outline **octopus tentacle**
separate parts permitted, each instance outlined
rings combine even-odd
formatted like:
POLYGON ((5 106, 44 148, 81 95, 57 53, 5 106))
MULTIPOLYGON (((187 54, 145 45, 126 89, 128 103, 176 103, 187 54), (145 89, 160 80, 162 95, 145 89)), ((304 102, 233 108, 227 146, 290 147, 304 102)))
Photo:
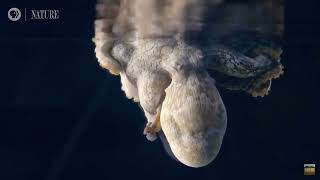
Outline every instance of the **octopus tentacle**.
POLYGON ((254 97, 263 97, 269 93, 271 86, 271 81, 280 77, 283 73, 283 67, 280 63, 277 67, 271 70, 266 72, 255 79, 251 84, 248 90, 246 91, 254 97))

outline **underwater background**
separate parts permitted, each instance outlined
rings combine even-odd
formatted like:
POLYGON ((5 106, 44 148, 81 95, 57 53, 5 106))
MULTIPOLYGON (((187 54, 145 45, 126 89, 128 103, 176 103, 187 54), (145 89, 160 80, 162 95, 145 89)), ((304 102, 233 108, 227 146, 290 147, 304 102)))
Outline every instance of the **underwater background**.
POLYGON ((0 180, 22 180, 91 179, 95 180, 110 179, 211 179, 215 180, 242 179, 303 179, 303 163, 312 163, 320 165, 319 109, 320 45, 320 16, 316 14, 319 8, 315 1, 287 1, 285 5, 285 26, 282 62, 285 68, 283 77, 273 81, 271 94, 263 98, 254 98, 245 93, 219 89, 228 113, 228 128, 219 155, 212 163, 205 167, 197 169, 189 168, 170 158, 166 153, 159 140, 152 143, 147 140, 142 133, 146 120, 138 105, 127 99, 121 89, 119 77, 113 76, 99 66, 94 53, 94 45, 91 40, 94 34, 93 23, 95 16, 95 1, 33 1, 18 1, 0 2, 0 36, 1 40, 0 83, 0 180), (60 9, 61 19, 54 21, 28 21, 10 22, 7 17, 7 11, 12 7, 35 9, 60 9))

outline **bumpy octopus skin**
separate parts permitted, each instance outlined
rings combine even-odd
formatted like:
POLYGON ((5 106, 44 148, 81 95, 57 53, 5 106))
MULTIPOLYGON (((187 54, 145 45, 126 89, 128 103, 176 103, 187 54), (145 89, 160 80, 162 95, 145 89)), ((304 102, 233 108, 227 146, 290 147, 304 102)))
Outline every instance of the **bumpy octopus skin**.
POLYGON ((202 77, 200 75, 194 74, 181 81, 176 80, 177 77, 173 77, 173 81, 166 90, 166 97, 163 103, 160 120, 162 129, 166 137, 174 156, 181 162, 186 165, 192 167, 201 167, 210 163, 217 155, 220 149, 225 132, 227 123, 226 111, 219 94, 210 77, 202 77), (177 102, 178 98, 184 99, 183 101, 177 102), (203 78, 207 79, 203 82, 203 78))
POLYGON ((205 47, 189 45, 181 35, 169 36, 157 36, 143 37, 135 36, 129 40, 121 33, 113 33, 113 21, 108 21, 108 16, 101 13, 95 23, 95 36, 94 41, 96 45, 95 52, 100 65, 115 75, 120 75, 123 90, 128 98, 133 100, 141 105, 147 119, 147 123, 144 133, 149 141, 154 141, 159 133, 163 133, 169 148, 175 159, 190 167, 202 167, 214 160, 220 149, 227 126, 227 116, 225 107, 215 84, 222 88, 245 91, 254 96, 263 96, 269 93, 272 79, 278 78, 283 72, 283 67, 280 62, 281 50, 261 44, 250 49, 251 54, 239 48, 217 43, 209 47, 205 47))
POLYGON ((164 67, 172 76, 172 82, 166 89, 166 96, 162 104, 160 120, 162 129, 166 137, 174 156, 181 162, 186 165, 192 167, 201 167, 210 163, 218 154, 226 130, 227 118, 225 107, 213 80, 205 70, 203 65, 201 51, 182 44, 175 47, 174 51, 164 62, 164 67))

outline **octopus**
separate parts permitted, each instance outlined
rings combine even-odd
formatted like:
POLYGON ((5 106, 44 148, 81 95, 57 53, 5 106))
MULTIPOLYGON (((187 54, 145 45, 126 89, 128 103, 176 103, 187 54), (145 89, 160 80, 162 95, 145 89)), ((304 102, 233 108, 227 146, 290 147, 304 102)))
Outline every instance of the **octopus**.
MULTIPOLYGON (((143 133, 149 141, 153 141, 160 137, 167 151, 172 158, 188 166, 196 168, 206 166, 215 159, 219 152, 227 126, 227 114, 226 109, 218 90, 220 88, 238 91, 243 91, 254 97, 262 97, 269 94, 272 80, 278 78, 283 72, 283 67, 280 61, 282 52, 280 34, 283 28, 278 22, 273 25, 244 25, 250 29, 236 27, 236 31, 230 29, 231 22, 222 27, 217 26, 218 22, 212 26, 206 24, 204 17, 205 12, 211 12, 204 8, 208 6, 214 10, 213 16, 217 19, 224 21, 223 17, 232 17, 237 16, 235 9, 247 12, 245 8, 231 5, 226 8, 221 0, 210 0, 206 1, 184 0, 177 1, 169 0, 125 0, 113 1, 103 0, 97 4, 97 18, 95 22, 95 35, 94 39, 96 56, 101 67, 108 70, 111 74, 120 76, 122 88, 128 98, 136 102, 141 106, 147 120, 145 128, 143 133), (213 35, 207 37, 206 43, 199 43, 187 34, 209 34, 213 35), (213 27, 208 31, 203 31, 204 27, 213 27)), ((252 6, 266 12, 274 12, 273 8, 268 5, 269 1, 264 1, 257 6, 252 6)), ((272 22, 281 20, 281 13, 275 15, 272 22)), ((277 1, 277 6, 282 6, 282 1, 277 1)), ((253 21, 244 16, 245 21, 253 21)))

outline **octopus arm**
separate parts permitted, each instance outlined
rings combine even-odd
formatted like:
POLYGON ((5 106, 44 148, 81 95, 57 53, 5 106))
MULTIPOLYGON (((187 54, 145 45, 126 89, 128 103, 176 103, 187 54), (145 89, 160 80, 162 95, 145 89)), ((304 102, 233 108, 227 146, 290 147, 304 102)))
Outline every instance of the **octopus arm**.
POLYGON ((149 122, 150 122, 154 121, 156 114, 160 111, 162 102, 165 96, 165 89, 169 84, 170 82, 168 78, 159 74, 151 72, 144 72, 146 73, 141 73, 137 81, 138 95, 140 100, 140 104, 142 107, 146 115, 149 122))
POLYGON ((278 62, 271 60, 265 56, 261 55, 254 57, 256 58, 251 58, 237 51, 232 49, 225 46, 215 46, 205 51, 205 57, 206 55, 205 62, 206 68, 209 70, 214 70, 225 74, 230 76, 242 78, 246 78, 256 76, 269 70, 272 69, 278 65, 278 62))
POLYGON ((130 33, 131 29, 131 25, 129 22, 128 18, 124 18, 129 12, 125 10, 128 5, 128 1, 114 1, 111 3, 108 1, 100 1, 96 6, 97 15, 97 19, 95 21, 95 37, 92 39, 96 46, 95 50, 98 61, 101 66, 109 71, 111 74, 118 75, 125 70, 125 67, 128 62, 133 51, 133 48, 127 42, 132 39, 133 33, 130 33))
POLYGON ((255 97, 260 96, 264 96, 268 94, 271 88, 271 83, 273 79, 277 79, 283 72, 283 67, 280 61, 282 52, 280 38, 274 35, 269 35, 251 31, 245 32, 235 32, 225 36, 217 43, 223 44, 223 48, 220 46, 212 48, 208 54, 206 61, 207 68, 209 72, 216 80, 218 85, 231 90, 243 90, 255 97))
POLYGON ((133 99, 134 102, 139 102, 139 99, 138 90, 136 86, 130 82, 127 76, 124 72, 121 72, 120 75, 121 82, 122 86, 121 88, 125 93, 127 98, 129 99, 133 99))
POLYGON ((240 91, 244 91, 250 94, 254 97, 262 97, 269 94, 269 92, 271 88, 272 79, 274 79, 278 77, 278 75, 282 73, 282 66, 278 66, 278 68, 276 68, 272 71, 269 71, 264 74, 255 77, 247 78, 240 78, 228 76, 225 75, 216 71, 209 71, 209 74, 213 77, 215 77, 216 83, 218 87, 224 88, 230 90, 240 91))

